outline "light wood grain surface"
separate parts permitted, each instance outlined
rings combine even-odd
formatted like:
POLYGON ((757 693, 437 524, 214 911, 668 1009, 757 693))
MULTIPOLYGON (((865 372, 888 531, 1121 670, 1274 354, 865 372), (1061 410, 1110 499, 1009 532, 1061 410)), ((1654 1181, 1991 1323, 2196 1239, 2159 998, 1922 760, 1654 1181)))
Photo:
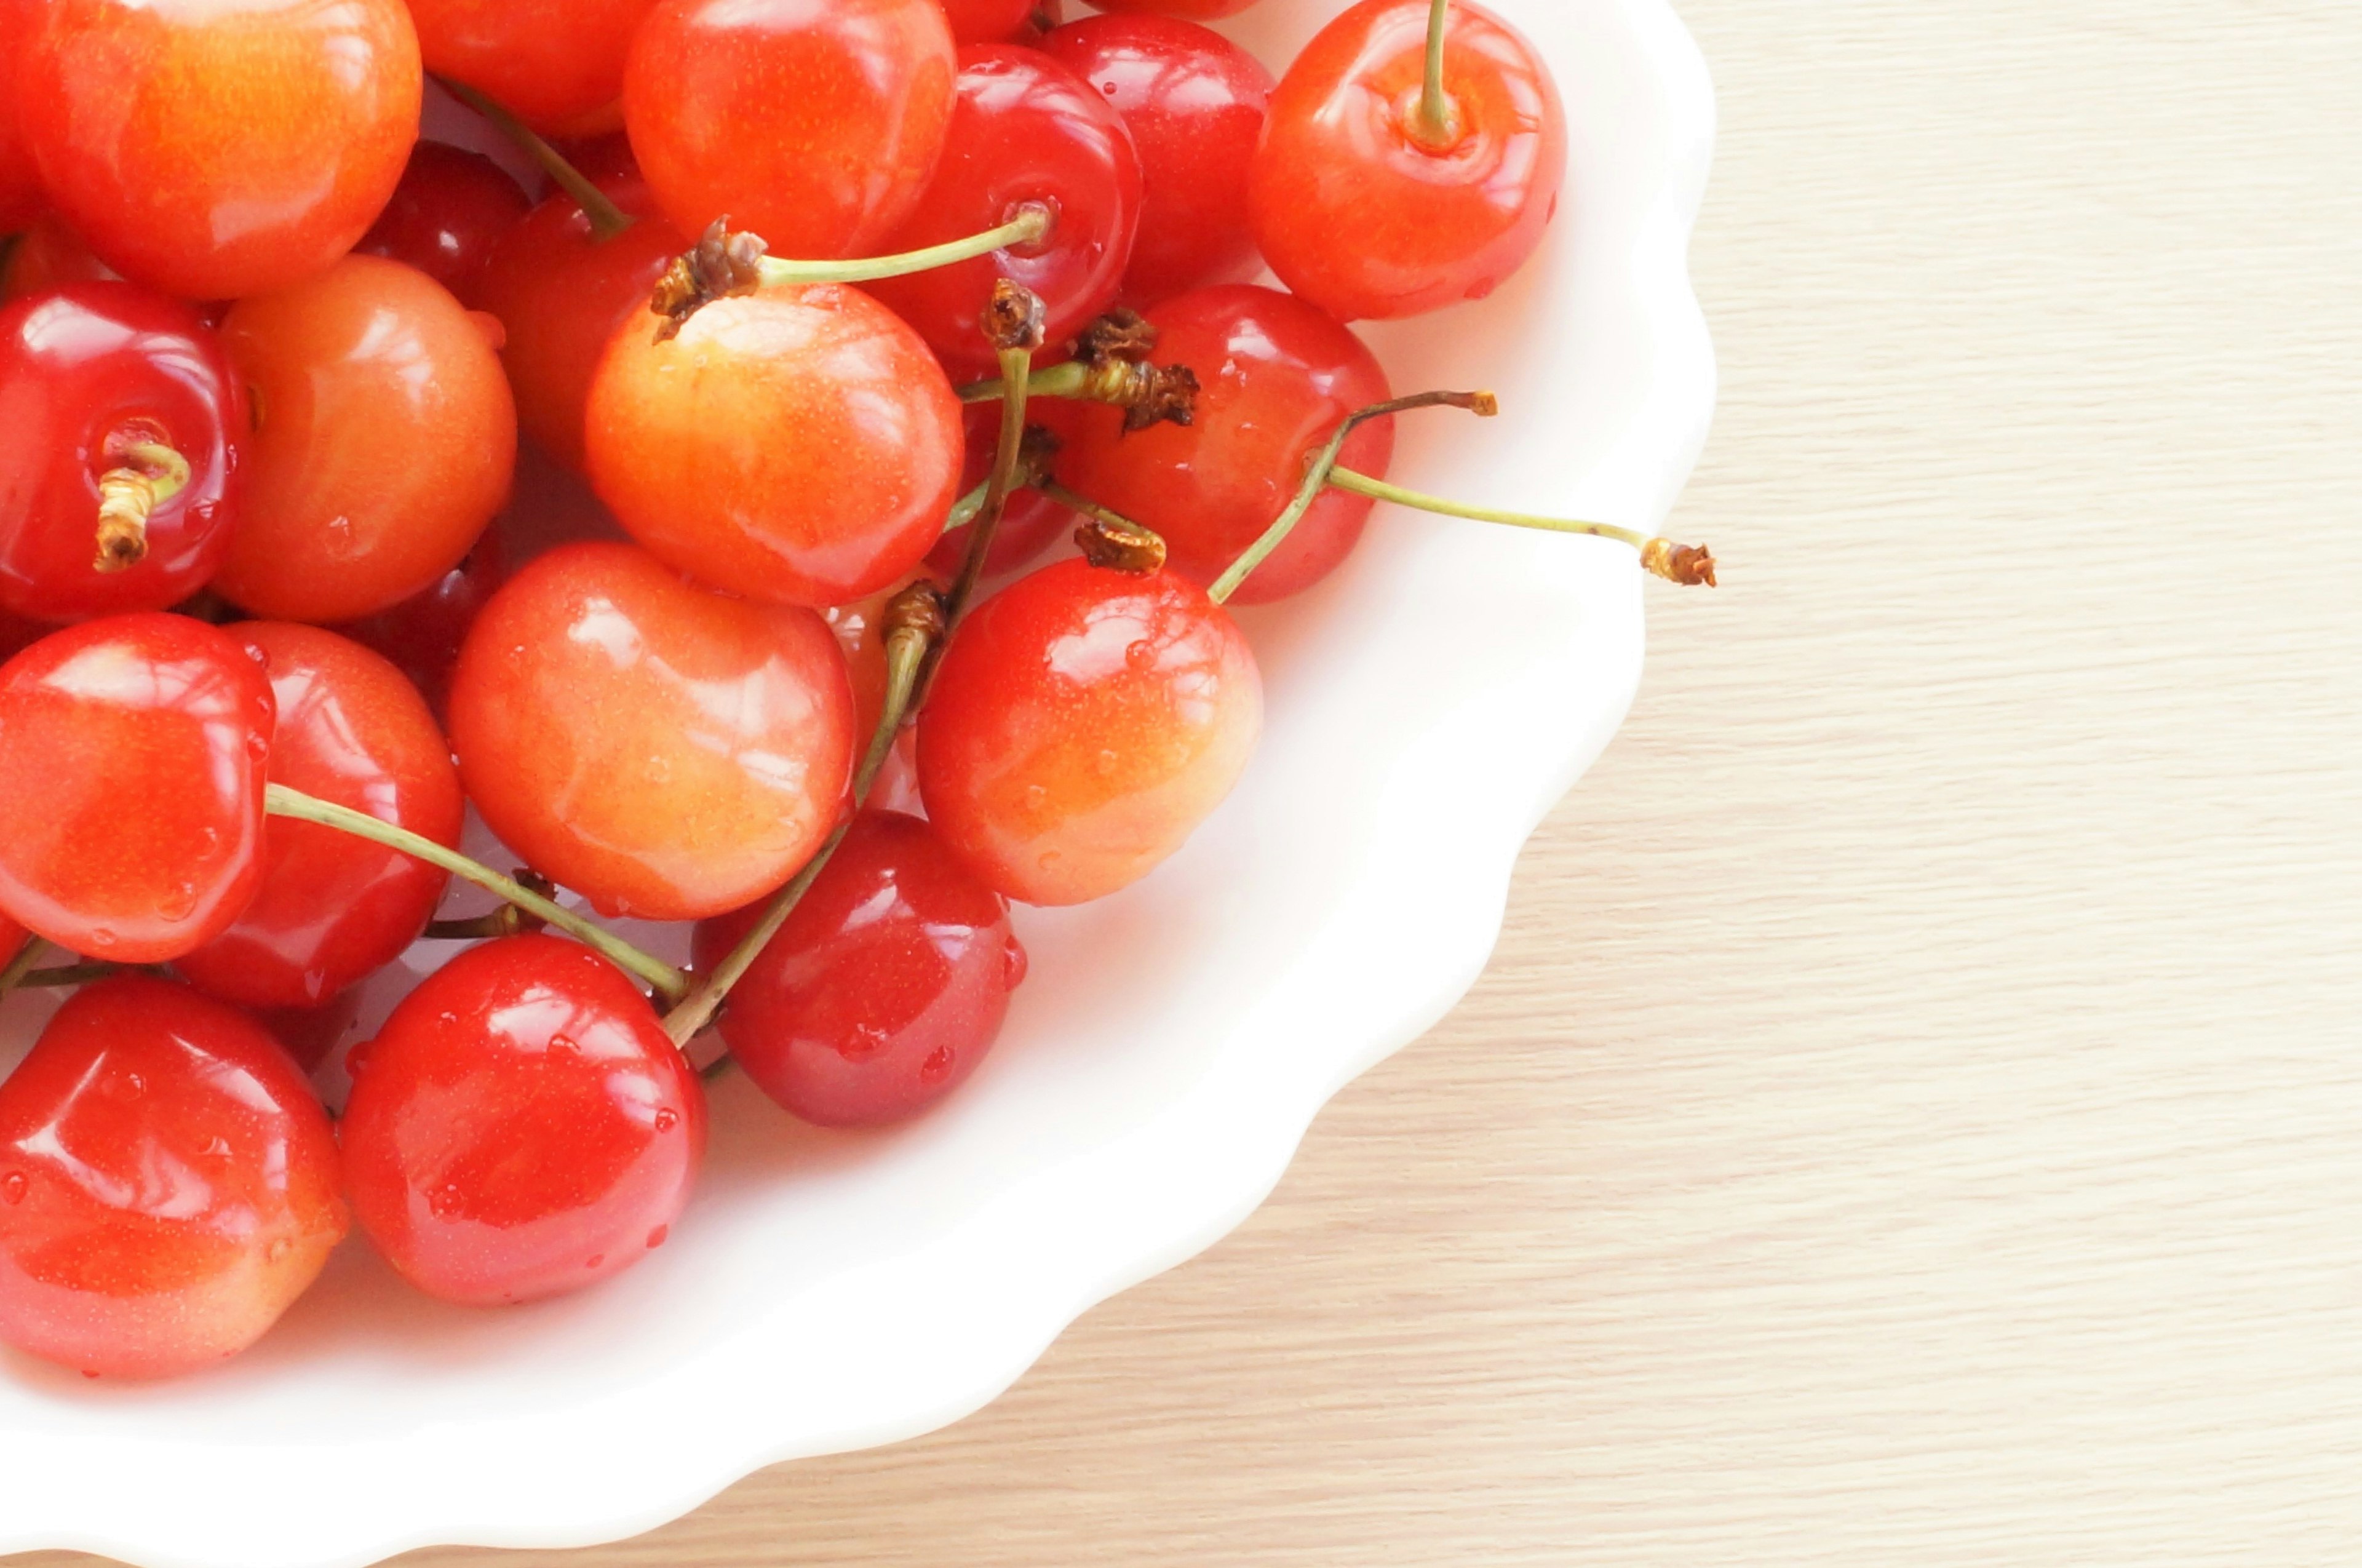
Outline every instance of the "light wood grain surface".
POLYGON ((1448 1025, 1341 1097, 1265 1211, 1209 1256, 1098 1309, 994 1408, 932 1440, 763 1474, 655 1537, 587 1553, 425 1552, 409 1568, 1460 1564, 2302 1564, 2362 1559, 2362 22, 2339 0, 1684 0, 1723 95, 1722 152, 1695 258, 1727 374, 1716 440, 1678 521, 1728 563, 1719 596, 1658 596, 1649 686, 1627 734, 1531 847, 1493 971, 1448 1025))

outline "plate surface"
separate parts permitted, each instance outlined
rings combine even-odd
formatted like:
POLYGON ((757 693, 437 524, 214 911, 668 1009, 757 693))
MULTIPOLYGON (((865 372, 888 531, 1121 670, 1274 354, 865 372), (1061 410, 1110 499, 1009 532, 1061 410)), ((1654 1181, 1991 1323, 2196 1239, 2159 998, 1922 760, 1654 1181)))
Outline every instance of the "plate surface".
MULTIPOLYGON (((999 1049, 959 1098, 920 1125, 878 1137, 798 1130, 737 1080, 720 1088, 711 1172, 687 1222, 642 1268, 582 1298, 491 1314, 440 1307, 403 1288, 356 1243, 264 1345, 215 1375, 155 1389, 97 1385, 11 1356, 0 1364, 0 1551, 78 1548, 154 1568, 311 1568, 365 1563, 419 1545, 570 1546, 622 1538, 675 1518, 764 1464, 906 1439, 957 1419, 997 1397, 1082 1310, 1212 1244, 1269 1193, 1318 1109, 1344 1083, 1429 1029, 1473 983, 1496 937, 1512 866, 1526 837, 1608 742, 1639 684, 1643 642, 1641 574, 1621 547, 1381 512, 1364 547, 1332 581, 1290 605, 1246 613, 1269 686, 1269 736, 1241 791, 1174 862, 1127 895, 1081 911, 1020 911, 1034 967, 999 1049)), ((1403 421, 1396 478, 1471 499, 1655 525, 1670 509, 1704 441, 1715 394, 1711 348, 1686 276, 1686 244, 1709 164, 1715 109, 1703 61, 1665 0, 1491 0, 1537 41, 1556 69, 1574 130, 1571 193, 1545 252, 1495 298, 1433 320, 1367 330, 1398 388, 1492 387, 1506 411, 1491 423, 1438 411, 1403 421)), ((1231 30, 1268 61, 1285 61, 1338 0, 1266 0, 1231 30)), ((18 998, 0 1020, 11 1056, 39 1027, 46 1004, 18 998)))

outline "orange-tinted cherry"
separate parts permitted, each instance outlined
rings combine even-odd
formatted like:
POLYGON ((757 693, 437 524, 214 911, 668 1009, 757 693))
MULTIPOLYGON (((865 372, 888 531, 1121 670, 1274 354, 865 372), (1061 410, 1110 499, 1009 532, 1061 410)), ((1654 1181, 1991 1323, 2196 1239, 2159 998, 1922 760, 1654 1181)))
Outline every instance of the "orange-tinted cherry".
POLYGON ((1241 629, 1198 587, 1167 571, 1135 577, 1070 559, 1032 573, 979 606, 953 635, 919 723, 919 778, 928 813, 941 835, 986 882, 1009 898, 1047 906, 1088 902, 1131 885, 1171 856, 1228 795, 1245 768, 1260 735, 1263 704, 1258 666, 1241 629))
POLYGON ((913 210, 942 151, 952 112, 956 60, 949 24, 935 0, 660 0, 635 39, 626 70, 623 105, 631 141, 662 210, 679 230, 696 235, 719 217, 764 237, 777 255, 801 259, 871 255, 913 210))
POLYGON ((450 680, 462 646, 477 617, 507 578, 507 555, 497 528, 483 534, 467 558, 423 592, 374 615, 339 624, 335 629, 392 662, 425 697, 436 715, 447 712, 450 680))
POLYGON ((174 605, 204 586, 224 560, 242 490, 238 437, 246 413, 220 342, 189 306, 123 282, 88 282, 14 301, 0 313, 0 605, 29 617, 60 622, 174 605))
POLYGON ((467 304, 476 304, 474 288, 494 245, 524 217, 531 204, 514 180, 488 158, 438 142, 421 140, 414 149, 403 179, 382 214, 357 248, 405 263, 433 278, 467 304))
POLYGON ((535 129, 552 136, 578 135, 613 107, 621 94, 624 62, 635 33, 655 0, 408 0, 427 69, 485 93, 535 129))
POLYGON ((233 298, 295 284, 330 266, 364 235, 395 188, 418 131, 423 86, 416 38, 402 0, 227 0, 164 6, 136 0, 50 0, 19 71, 22 127, 52 203, 103 259, 129 279, 191 299, 233 298))
MULTIPOLYGON (((398 957, 421 933, 445 891, 446 873, 400 852, 314 823, 276 818, 265 824, 263 878, 248 906, 220 937, 178 960, 182 976, 215 998, 256 1008, 287 1009, 315 1007, 398 957)), ((268 767, 269 780, 367 813, 456 849, 465 807, 448 747, 418 691, 385 659, 329 631, 287 624, 248 624, 227 629, 265 665, 278 708, 268 767)))
POLYGON ((335 1132, 311 1086, 278 1042, 250 1018, 176 984, 145 977, 120 977, 87 988, 64 1004, 0 1092, 0 1342, 91 1375, 151 1379, 195 1371, 237 1354, 261 1337, 315 1278, 348 1228, 335 1132))
MULTIPOLYGON (((1010 994, 1025 976, 1026 958, 1010 928, 1007 902, 974 877, 920 817, 871 810, 856 817, 831 860, 731 994, 719 1028, 733 1055, 767 1096, 803 1121, 832 1127, 882 1125, 913 1117, 958 1088, 988 1052, 1005 1020, 1010 994)), ((700 925, 694 943, 698 968, 717 965, 757 922, 759 906, 700 925)))
POLYGON ((483 326, 444 288, 413 268, 375 257, 355 255, 304 286, 239 303, 222 329, 234 361, 255 392, 256 426, 238 525, 214 586, 227 599, 261 617, 308 622, 345 621, 392 606, 429 587, 459 562, 506 500, 513 475, 516 429, 513 397, 483 326))
POLYGON ((101 260, 55 214, 43 214, 32 221, 7 253, 5 271, 0 271, 0 298, 15 298, 46 293, 75 283, 119 281, 119 275, 101 260))
POLYGON ((816 613, 720 595, 686 582, 636 546, 589 542, 558 547, 523 569, 481 613, 463 649, 451 693, 451 733, 468 794, 493 831, 538 871, 586 895, 602 912, 660 920, 701 919, 738 908, 787 881, 833 829, 855 757, 854 701, 838 642, 816 613))
POLYGON ((380 1251, 416 1287, 447 1301, 489 1306, 562 1296, 622 1273, 662 1243, 686 1206, 702 1161, 708 1115, 701 1082, 665 1033, 652 1007, 625 976, 587 947, 554 937, 530 934, 491 942, 465 953, 422 983, 355 1054, 355 1086, 340 1127, 353 1213, 380 1251))
MULTIPOLYGON (((1307 460, 1352 413, 1391 397, 1384 371, 1365 346, 1349 330, 1302 300, 1250 285, 1225 285, 1180 295, 1146 313, 1159 331, 1157 359, 1197 369, 1201 385, 1193 425, 1162 425, 1127 435, 1120 409, 1082 405, 1056 467, 1065 484, 1164 536, 1174 569, 1209 585, 1282 514, 1302 482, 1307 460)), ((1238 591, 1240 603, 1267 602, 1301 591, 1334 569, 1362 536, 1373 502, 1331 490, 1321 496, 1287 540, 1238 591)), ((1393 423, 1382 419, 1355 431, 1344 447, 1343 465, 1380 479, 1392 461, 1393 423)))
POLYGON ((1426 111, 1430 0, 1362 0, 1318 35, 1282 79, 1254 163, 1250 196, 1254 231, 1265 257, 1289 289, 1343 320, 1408 317, 1488 294, 1521 267, 1538 247, 1557 210, 1567 161, 1566 117, 1548 69, 1520 33, 1472 0, 1449 0, 1438 112, 1426 111))
POLYGON ((1057 28, 1039 46, 1098 89, 1131 131, 1144 176, 1139 235, 1122 288, 1127 300, 1142 306, 1202 285, 1249 280, 1262 269, 1246 211, 1247 177, 1275 83, 1270 73, 1253 56, 1211 29, 1170 17, 1100 16, 1057 28))
POLYGON ((218 629, 185 616, 144 613, 88 623, 50 635, 0 667, 0 911, 60 946, 95 958, 149 964, 177 958, 219 935, 245 909, 260 879, 265 770, 275 701, 264 669, 242 645, 218 629))
POLYGON ((1141 165, 1123 121, 1088 83, 1038 50, 1005 44, 971 47, 961 50, 957 101, 943 158, 913 212, 882 246, 893 255, 947 243, 1008 223, 1029 206, 1048 208, 1055 220, 1046 238, 962 262, 864 285, 915 327, 957 375, 989 373, 996 361, 982 322, 999 279, 1021 282, 1043 303, 1047 340, 1067 340, 1115 301, 1141 221, 1141 165))
POLYGON ((587 426, 590 474, 600 495, 632 536, 670 566, 732 591, 777 602, 821 607, 849 602, 883 590, 915 569, 933 545, 956 495, 963 455, 962 408, 941 368, 917 334, 866 293, 840 285, 789 286, 715 301, 690 318, 675 338, 658 343, 654 320, 643 314, 618 331, 591 390, 587 426))

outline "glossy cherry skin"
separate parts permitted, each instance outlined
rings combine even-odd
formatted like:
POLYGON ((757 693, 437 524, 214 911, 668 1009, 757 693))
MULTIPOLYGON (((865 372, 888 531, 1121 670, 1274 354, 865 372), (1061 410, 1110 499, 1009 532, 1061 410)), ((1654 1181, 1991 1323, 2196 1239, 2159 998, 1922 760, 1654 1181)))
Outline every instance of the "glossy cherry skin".
MULTIPOLYGON (((655 284, 690 244, 661 219, 646 216, 612 240, 599 240, 578 204, 560 193, 547 198, 498 243, 477 285, 476 300, 500 320, 506 335, 501 357, 514 392, 521 428, 543 451, 578 472, 586 467, 585 413, 590 386, 608 346, 626 321, 643 317, 653 327, 647 306, 655 284)), ((602 182, 602 189, 628 213, 644 215, 651 203, 644 184, 633 174, 602 182)))
POLYGON ((439 716, 447 712, 449 686, 463 642, 484 606, 508 578, 507 555, 497 528, 483 534, 467 558, 425 591, 376 614, 333 628, 392 662, 426 700, 431 710, 439 716))
MULTIPOLYGON (((447 874, 406 855, 317 824, 272 818, 265 826, 263 877, 251 902, 222 935, 177 961, 180 973, 198 988, 225 1000, 264 1010, 314 1008, 395 959, 418 938, 444 894, 447 874)), ((284 624, 249 624, 227 628, 264 665, 278 708, 267 778, 458 847, 465 805, 448 746, 418 692, 390 663, 359 646, 324 629, 284 624)))
POLYGON ((195 1371, 237 1354, 259 1339, 315 1278, 348 1228, 335 1132, 313 1088, 276 1039, 245 1015, 175 984, 145 977, 120 977, 87 988, 64 1004, 0 1092, 0 1342, 96 1377, 161 1378, 195 1371))
POLYGON ((1520 268, 1539 247, 1557 210, 1565 176, 1568 142, 1564 111, 1548 69, 1520 33, 1471 0, 1451 6, 1445 50, 1445 84, 1458 121, 1451 142, 1430 149, 1414 131, 1423 90, 1429 6, 1424 0, 1362 0, 1317 36, 1281 81, 1254 162, 1249 199, 1255 237, 1273 269, 1291 290, 1343 320, 1405 318, 1486 296, 1520 268))
POLYGON ((378 257, 353 255, 306 285, 239 303, 222 333, 258 403, 240 523, 214 585, 226 597, 259 616, 329 623, 370 614, 425 591, 461 560, 507 499, 513 472, 517 426, 512 395, 484 327, 444 288, 415 270, 378 257))
POLYGON ((1122 288, 1127 300, 1142 306, 1198 286, 1249 280, 1262 269, 1246 211, 1247 177, 1275 83, 1258 61, 1220 35, 1194 23, 1155 16, 1102 16, 1053 29, 1039 46, 1097 88, 1127 124, 1138 150, 1143 175, 1143 198, 1138 237, 1122 288))
POLYGON ((242 645, 218 629, 184 616, 145 613, 92 622, 54 634, 0 666, 0 911, 61 947, 92 957, 137 964, 174 960, 218 936, 246 908, 260 880, 265 767, 276 704, 265 671, 242 645))
POLYGON ((982 879, 1006 897, 1043 906, 1086 903, 1129 887, 1171 856, 1229 794, 1248 764, 1261 732, 1263 703, 1259 669, 1242 631, 1199 588, 1167 571, 1137 578, 1069 559, 1034 572, 983 603, 953 635, 919 723, 919 778, 928 814, 944 838, 982 879))
POLYGON ((54 215, 45 214, 36 218, 18 237, 0 273, 0 298, 19 298, 83 282, 120 281, 118 276, 54 215))
POLYGON ((634 36, 653 6, 653 0, 408 0, 428 70, 477 88, 536 129, 552 136, 567 135, 615 104, 621 94, 624 64, 634 36))
POLYGON ((402 181, 382 214, 357 248, 362 252, 401 261, 426 274, 466 303, 474 304, 474 288, 495 244, 524 217, 532 205, 516 182, 489 158, 441 143, 421 140, 414 149, 402 181))
POLYGON ((1049 342, 1068 340, 1115 301, 1140 222, 1142 188, 1139 160, 1123 121, 1090 85, 1038 50, 1004 43, 962 50, 957 100, 944 156, 914 211, 881 247, 889 255, 947 243, 1010 221, 1031 204, 1048 208, 1055 222, 1046 239, 866 286, 922 335, 956 376, 989 372, 997 364, 981 323, 998 279, 1020 282, 1043 300, 1049 342))
POLYGON ((340 1127, 353 1213, 384 1257, 417 1288, 445 1300, 489 1307, 568 1294, 624 1272, 663 1242, 687 1205, 702 1161, 708 1119, 701 1080, 664 1033, 652 1006, 623 974, 588 948, 544 934, 491 941, 465 953, 420 984, 355 1055, 355 1086, 340 1127))
MULTIPOLYGON (((731 995, 719 1028, 734 1056, 765 1094, 803 1121, 829 1127, 875 1126, 908 1120, 951 1093, 974 1071, 1000 1032, 1010 994, 1025 975, 1026 958, 1011 930, 1007 902, 974 877, 920 817, 873 811, 858 815, 829 863, 731 995)), ((758 922, 760 905, 699 926, 694 958, 701 970, 718 965, 758 922)))
POLYGON ((951 118, 956 61, 952 33, 937 0, 660 0, 634 42, 626 71, 623 105, 630 139, 662 210, 677 229, 695 235, 718 216, 764 237, 777 256, 830 258, 870 254, 911 213, 941 154, 951 118))
MULTIPOLYGON (((37 172, 21 131, 17 91, 0 92, 0 237, 17 232, 33 221, 45 204, 37 172)), ((22 59, 39 17, 40 0, 0 0, 0 62, 14 62, 22 59)))
POLYGON ((190 307, 123 282, 90 282, 14 301, 0 310, 0 605, 29 617, 59 622, 171 606, 205 586, 224 560, 242 493, 239 433, 246 409, 221 344, 190 307), (146 558, 124 571, 103 573, 94 565, 102 475, 125 466, 129 447, 149 442, 170 446, 189 461, 191 482, 149 514, 146 558))
POLYGON ((838 642, 816 613, 723 596, 687 583, 642 549, 621 543, 561 546, 523 569, 483 611, 463 650, 451 695, 451 733, 467 792, 491 828, 540 872, 588 897, 602 912, 658 920, 696 920, 737 908, 789 879, 833 828, 855 758, 854 701, 838 642))
POLYGON ((712 304, 690 318, 676 338, 658 344, 651 318, 628 321, 614 337, 591 389, 587 425, 590 476, 599 494, 626 530, 668 565, 732 591, 777 602, 824 608, 877 592, 916 569, 934 543, 955 496, 963 456, 962 405, 925 344, 889 310, 858 290, 839 286, 771 288, 712 304))
POLYGON ((1147 14, 1200 21, 1207 21, 1236 15, 1249 8, 1256 0, 1093 0, 1098 10, 1116 14, 1147 14))
MULTIPOLYGON (((1165 536, 1174 569, 1209 585, 1285 511, 1297 491, 1307 462, 1349 414, 1393 395, 1375 359, 1352 333, 1301 300, 1257 287, 1226 284, 1177 297, 1146 313, 1160 331, 1156 359, 1195 368, 1202 381, 1195 421, 1190 427, 1164 425, 1126 436, 1117 409, 1086 405, 1056 462, 1065 483, 1165 536)), ((1286 543, 1238 590, 1237 603, 1268 602, 1301 591, 1333 570, 1360 539, 1373 503, 1366 498, 1330 489, 1319 498, 1286 543)), ((1391 462, 1395 437, 1391 421, 1374 421, 1359 428, 1344 446, 1344 467, 1383 479, 1391 462)))
POLYGON ((20 68, 23 127, 52 203, 105 261, 130 280, 190 299, 234 298, 292 285, 328 268, 364 235, 395 188, 418 131, 423 86, 416 37, 401 0, 47 0, 45 19, 20 68))

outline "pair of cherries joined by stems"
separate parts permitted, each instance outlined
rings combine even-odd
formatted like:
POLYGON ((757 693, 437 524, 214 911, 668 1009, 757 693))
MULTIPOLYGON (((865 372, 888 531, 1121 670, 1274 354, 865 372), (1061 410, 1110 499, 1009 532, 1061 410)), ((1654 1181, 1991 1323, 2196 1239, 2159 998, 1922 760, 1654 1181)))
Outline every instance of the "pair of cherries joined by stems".
POLYGON ((1201 23, 1245 0, 1132 0, 1084 21, 1004 0, 617 0, 229 6, 185 17, 116 0, 0 0, 0 60, 22 61, 0 109, 0 230, 30 225, 0 278, 0 414, 28 436, 0 458, 0 985, 81 986, 0 1092, 0 1341, 94 1375, 166 1375, 231 1356, 270 1327, 355 1221, 402 1275, 438 1297, 490 1305, 561 1295, 622 1271, 668 1238, 696 1184, 708 1111, 687 1047, 708 1028, 770 1099, 820 1126, 877 1126, 922 1112, 976 1071, 1026 973, 1010 906, 1077 904, 1120 892, 1171 856, 1237 785, 1261 734, 1262 676, 1228 603, 1281 600, 1320 581, 1352 552, 1375 500, 1627 540, 1658 576, 1711 582, 1712 558, 1617 528, 1460 508, 1389 484, 1394 414, 1439 404, 1492 412, 1481 393, 1397 397, 1346 319, 1411 315, 1491 293, 1540 242, 1564 176, 1564 115, 1526 41, 1466 0, 1363 0, 1278 79, 1201 23), (347 1062, 355 1088, 336 1124, 279 1044, 421 939, 477 944, 420 983, 347 1062), (587 480, 623 535, 519 551, 486 526, 507 501, 521 436, 587 480), (516 139, 559 186, 538 204, 488 160, 411 139, 425 69, 516 139), (564 886, 602 914, 698 923, 685 973, 553 899, 564 886), (458 852, 467 805, 534 869, 506 877, 458 852), (435 922, 451 876, 497 894, 493 915, 435 922), (232 124, 276 138, 243 168, 232 124), (1032 566, 1071 527, 1081 558, 1032 566), (208 82, 169 105, 143 83, 208 82), (1290 292, 1252 285, 1260 257, 1290 292))

